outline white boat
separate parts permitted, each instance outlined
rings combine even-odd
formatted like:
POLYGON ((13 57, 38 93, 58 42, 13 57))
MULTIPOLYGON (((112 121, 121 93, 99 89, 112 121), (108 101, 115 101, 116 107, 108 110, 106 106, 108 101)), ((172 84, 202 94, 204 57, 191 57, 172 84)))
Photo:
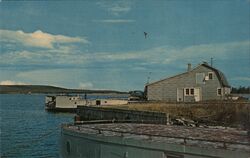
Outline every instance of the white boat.
POLYGON ((99 106, 116 105, 123 105, 128 104, 128 100, 122 99, 86 99, 86 97, 76 96, 60 95, 56 95, 58 96, 46 96, 45 101, 45 109, 49 111, 62 112, 75 112, 78 105, 79 106, 99 106))
POLYGON ((72 96, 62 95, 58 95, 56 96, 46 96, 45 103, 45 109, 49 111, 67 112, 74 112, 77 107, 78 106, 85 105, 87 104, 87 100, 78 96, 72 96))

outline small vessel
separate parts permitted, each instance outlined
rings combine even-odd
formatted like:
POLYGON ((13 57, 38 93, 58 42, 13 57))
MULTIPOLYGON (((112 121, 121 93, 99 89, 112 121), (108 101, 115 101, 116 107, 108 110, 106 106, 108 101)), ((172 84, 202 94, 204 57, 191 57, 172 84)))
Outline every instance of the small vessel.
POLYGON ((77 96, 63 95, 58 95, 56 96, 46 96, 45 101, 45 109, 49 111, 60 112, 75 112, 78 105, 79 106, 99 106, 118 105, 123 105, 128 104, 128 100, 126 99, 87 99, 86 96, 82 97, 78 95, 77 96))
POLYGON ((60 95, 59 95, 55 96, 46 96, 45 101, 45 109, 49 111, 60 112, 75 112, 75 109, 78 107, 76 106, 85 105, 87 104, 87 100, 79 96, 60 95))

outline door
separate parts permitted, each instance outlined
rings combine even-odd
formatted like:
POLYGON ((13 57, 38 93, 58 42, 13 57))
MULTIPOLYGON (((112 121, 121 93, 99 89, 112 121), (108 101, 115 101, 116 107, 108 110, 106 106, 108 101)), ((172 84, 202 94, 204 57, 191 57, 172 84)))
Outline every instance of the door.
POLYGON ((177 102, 183 102, 184 101, 183 99, 184 95, 183 97, 184 93, 184 89, 182 88, 177 88, 177 102))
POLYGON ((101 100, 96 100, 96 105, 101 105, 101 100))
POLYGON ((201 89, 199 88, 194 88, 194 98, 196 102, 201 101, 201 89))

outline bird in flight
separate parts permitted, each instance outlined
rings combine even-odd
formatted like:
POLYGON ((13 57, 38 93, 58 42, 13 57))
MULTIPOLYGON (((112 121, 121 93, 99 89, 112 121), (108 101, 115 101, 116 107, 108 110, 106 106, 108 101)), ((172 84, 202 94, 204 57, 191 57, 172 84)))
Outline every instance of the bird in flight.
POLYGON ((149 33, 145 32, 144 31, 145 40, 147 38, 147 34, 149 33))

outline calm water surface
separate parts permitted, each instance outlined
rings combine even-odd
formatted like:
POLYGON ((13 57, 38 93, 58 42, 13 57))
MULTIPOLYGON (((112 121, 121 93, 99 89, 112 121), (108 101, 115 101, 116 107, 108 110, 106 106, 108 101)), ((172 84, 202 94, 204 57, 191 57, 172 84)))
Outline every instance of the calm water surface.
POLYGON ((1 128, 0 135, 1 133, 0 148, 1 158, 14 157, 22 158, 26 158, 59 157, 59 151, 60 127, 61 123, 73 122, 74 114, 56 113, 50 113, 44 110, 44 105, 45 95, 8 95, 4 94, 0 96, 0 118, 1 128))

